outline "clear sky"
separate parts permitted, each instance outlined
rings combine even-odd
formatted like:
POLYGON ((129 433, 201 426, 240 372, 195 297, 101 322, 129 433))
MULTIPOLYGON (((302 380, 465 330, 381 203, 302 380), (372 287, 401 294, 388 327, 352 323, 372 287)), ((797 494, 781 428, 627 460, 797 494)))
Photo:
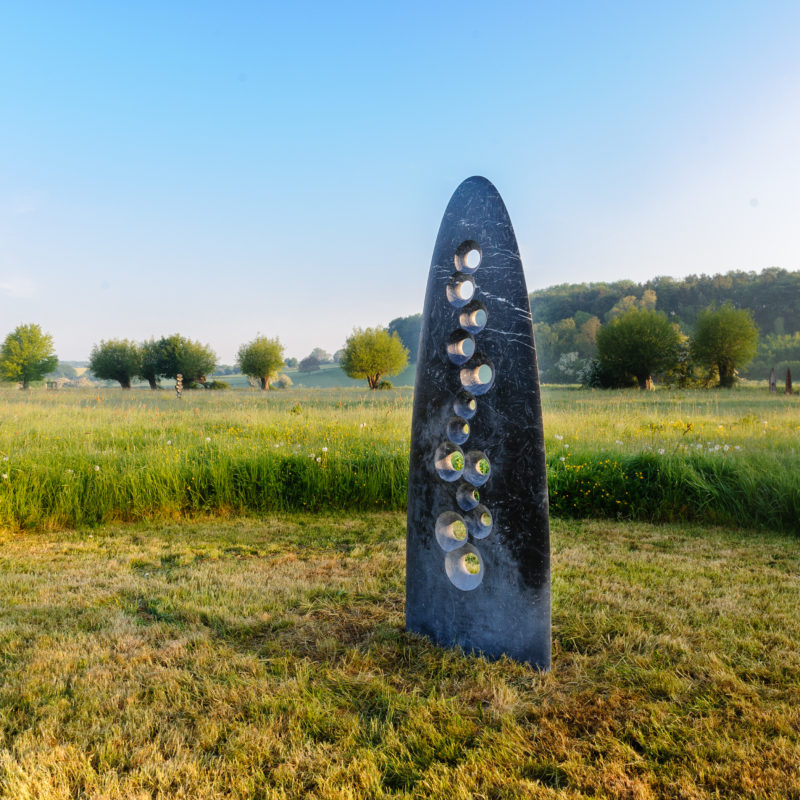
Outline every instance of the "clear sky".
POLYGON ((238 346, 259 333, 282 338, 288 355, 304 356, 316 345, 335 351, 355 326, 374 326, 421 310, 431 254, 443 211, 455 187, 468 175, 483 174, 498 186, 514 222, 530 289, 561 283, 783 267, 800 268, 800 2, 721 2, 375 2, 79 2, 8 0, 0 10, 0 336, 22 322, 36 322, 52 333, 61 359, 82 360, 100 338, 146 338, 177 332, 212 345, 222 363, 232 363, 238 346))

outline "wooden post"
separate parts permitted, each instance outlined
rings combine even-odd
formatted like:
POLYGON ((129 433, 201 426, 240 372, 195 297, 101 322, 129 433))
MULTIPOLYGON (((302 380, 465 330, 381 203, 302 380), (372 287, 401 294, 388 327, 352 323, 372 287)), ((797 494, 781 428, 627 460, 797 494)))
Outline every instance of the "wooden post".
POLYGON ((793 393, 791 372, 790 368, 787 368, 786 378, 785 385, 785 394, 790 395, 793 393))

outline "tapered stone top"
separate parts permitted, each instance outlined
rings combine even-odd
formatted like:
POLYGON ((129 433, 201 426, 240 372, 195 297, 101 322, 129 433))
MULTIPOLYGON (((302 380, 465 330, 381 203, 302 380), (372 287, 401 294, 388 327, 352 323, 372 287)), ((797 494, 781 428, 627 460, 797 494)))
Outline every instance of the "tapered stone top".
POLYGON ((529 300, 517 243, 505 205, 495 187, 483 177, 470 177, 459 186, 446 209, 436 242, 426 292, 415 388, 410 461, 407 542, 407 630, 423 634, 445 646, 457 646, 493 657, 508 656, 548 670, 551 650, 548 497, 539 382, 529 300))

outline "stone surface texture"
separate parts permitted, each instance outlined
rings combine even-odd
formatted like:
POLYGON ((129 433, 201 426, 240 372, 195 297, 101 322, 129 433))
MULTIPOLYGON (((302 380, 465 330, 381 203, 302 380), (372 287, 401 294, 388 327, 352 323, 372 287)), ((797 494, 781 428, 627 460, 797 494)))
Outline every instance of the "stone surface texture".
POLYGON ((434 250, 424 307, 413 411, 408 502, 406 627, 444 646, 457 646, 495 658, 504 655, 549 670, 551 652, 549 514, 540 391, 529 301, 516 239, 505 205, 495 187, 483 177, 470 177, 459 186, 446 209, 434 250))

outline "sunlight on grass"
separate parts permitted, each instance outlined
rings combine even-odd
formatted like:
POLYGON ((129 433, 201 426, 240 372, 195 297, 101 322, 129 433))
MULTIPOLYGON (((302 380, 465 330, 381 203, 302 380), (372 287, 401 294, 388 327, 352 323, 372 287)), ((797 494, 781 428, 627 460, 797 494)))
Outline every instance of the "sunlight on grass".
POLYGON ((77 532, 5 535, 0 554, 0 796, 44 800, 72 797, 313 798, 356 797, 451 798, 588 797, 640 798, 793 797, 800 782, 800 577, 800 542, 775 534, 614 522, 553 523, 553 671, 546 675, 505 659, 496 662, 441 649, 403 630, 404 520, 398 513, 347 517, 294 516, 96 528, 77 532))
MULTIPOLYGON (((12 528, 54 528, 113 521, 251 512, 321 510, 400 510, 406 503, 411 403, 411 391, 368 392, 352 389, 257 392, 190 392, 181 402, 165 392, 106 390, 25 393, 8 389, 0 391, 0 524, 12 528)), ((748 389, 725 392, 606 392, 544 387, 543 398, 551 508, 554 515, 651 520, 688 520, 800 531, 800 429, 797 398, 748 389)), ((475 465, 476 475, 489 477, 484 492, 492 493, 491 453, 475 465)), ((456 450, 447 466, 457 472, 465 467, 464 456, 456 450)))

